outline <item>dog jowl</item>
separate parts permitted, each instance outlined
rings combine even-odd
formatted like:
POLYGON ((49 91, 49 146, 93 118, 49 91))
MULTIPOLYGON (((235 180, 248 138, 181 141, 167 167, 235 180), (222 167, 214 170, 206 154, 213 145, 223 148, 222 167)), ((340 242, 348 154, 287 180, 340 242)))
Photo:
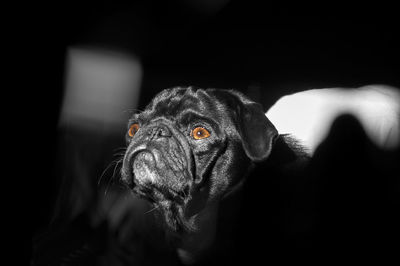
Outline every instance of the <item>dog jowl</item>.
POLYGON ((203 89, 191 87, 186 88, 178 87, 161 91, 148 105, 143 112, 134 114, 129 121, 126 137, 128 145, 124 158, 121 173, 123 182, 139 196, 148 200, 162 213, 166 223, 174 232, 196 230, 196 216, 210 205, 215 204, 234 188, 240 185, 255 162, 264 161, 270 153, 274 141, 278 135, 277 131, 264 114, 262 107, 258 104, 251 101, 241 94, 233 90, 203 89))

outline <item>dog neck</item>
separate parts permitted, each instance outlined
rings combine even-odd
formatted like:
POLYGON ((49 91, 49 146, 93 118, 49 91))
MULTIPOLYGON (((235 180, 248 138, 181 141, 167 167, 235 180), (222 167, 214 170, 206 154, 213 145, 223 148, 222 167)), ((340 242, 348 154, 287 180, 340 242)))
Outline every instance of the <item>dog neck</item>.
MULTIPOLYGON (((184 233, 180 238, 181 244, 177 250, 178 255, 182 262, 187 265, 194 264, 198 262, 208 256, 211 251, 211 254, 217 237, 217 232, 221 237, 219 230, 217 231, 218 219, 225 216, 225 220, 236 221, 237 216, 240 211, 242 198, 242 188, 246 178, 244 178, 219 202, 208 206, 196 215, 192 217, 196 230, 197 231, 184 233)), ((276 142, 273 151, 267 161, 257 167, 264 168, 280 169, 283 171, 296 171, 306 165, 304 162, 308 160, 309 156, 303 147, 295 139, 288 135, 281 135, 276 142)), ((224 229, 235 225, 231 224, 223 224, 224 229)), ((228 235, 224 234, 223 237, 230 237, 233 235, 228 235)), ((248 171, 252 171, 253 165, 248 171)))
POLYGON ((217 220, 219 205, 216 203, 211 205, 204 209, 193 217, 196 229, 194 232, 190 232, 184 233, 181 237, 181 244, 177 250, 178 255, 181 260, 184 264, 189 265, 193 264, 199 260, 209 249, 212 245, 214 241, 216 234, 217 220))
POLYGON ((180 244, 177 249, 177 253, 182 263, 186 265, 192 265, 201 262, 206 264, 210 260, 214 260, 219 253, 220 246, 216 243, 222 239, 229 239, 233 236, 232 233, 236 224, 228 221, 236 221, 241 210, 242 192, 242 187, 243 183, 241 182, 234 191, 219 201, 209 205, 193 217, 192 216, 196 231, 184 233, 180 237, 180 244))

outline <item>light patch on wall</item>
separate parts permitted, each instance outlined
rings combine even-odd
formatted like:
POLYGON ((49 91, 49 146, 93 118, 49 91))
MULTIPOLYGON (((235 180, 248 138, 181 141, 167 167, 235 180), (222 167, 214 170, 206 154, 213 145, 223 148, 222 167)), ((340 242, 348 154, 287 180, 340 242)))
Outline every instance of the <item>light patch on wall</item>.
POLYGON ((82 127, 89 127, 94 124, 101 125, 105 128, 111 128, 114 126, 125 125, 129 115, 129 111, 137 107, 142 79, 142 67, 139 59, 127 54, 96 49, 78 48, 69 48, 67 55, 66 78, 65 90, 60 120, 60 126, 72 125, 82 127))

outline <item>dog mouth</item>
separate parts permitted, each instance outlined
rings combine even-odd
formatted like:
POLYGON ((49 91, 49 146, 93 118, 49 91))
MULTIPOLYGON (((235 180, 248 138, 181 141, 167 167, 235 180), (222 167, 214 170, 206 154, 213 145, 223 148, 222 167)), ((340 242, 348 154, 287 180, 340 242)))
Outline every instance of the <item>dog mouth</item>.
POLYGON ((151 152, 147 151, 143 151, 139 153, 138 153, 133 163, 133 178, 138 181, 138 183, 143 185, 147 183, 153 183, 157 182, 157 179, 159 175, 155 165, 156 164, 154 156, 151 152))
POLYGON ((122 169, 122 177, 125 184, 138 196, 145 199, 155 206, 158 211, 163 217, 168 227, 174 231, 192 231, 193 227, 190 221, 185 214, 187 205, 191 198, 191 189, 193 181, 190 157, 186 154, 185 149, 178 144, 162 145, 156 145, 153 143, 148 143, 143 145, 137 145, 134 151, 130 153, 131 155, 125 157, 122 169))

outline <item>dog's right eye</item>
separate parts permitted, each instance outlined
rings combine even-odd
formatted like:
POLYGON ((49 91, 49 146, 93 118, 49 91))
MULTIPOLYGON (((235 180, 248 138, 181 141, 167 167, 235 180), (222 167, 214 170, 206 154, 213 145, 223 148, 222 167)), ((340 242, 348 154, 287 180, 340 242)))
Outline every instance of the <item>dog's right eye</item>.
POLYGON ((191 135, 194 139, 198 140, 210 137, 211 134, 210 133, 208 130, 202 127, 196 127, 196 128, 192 130, 191 135))
POLYGON ((134 136, 140 128, 139 124, 137 123, 133 124, 132 124, 129 129, 128 131, 128 135, 131 137, 135 137, 134 136))

